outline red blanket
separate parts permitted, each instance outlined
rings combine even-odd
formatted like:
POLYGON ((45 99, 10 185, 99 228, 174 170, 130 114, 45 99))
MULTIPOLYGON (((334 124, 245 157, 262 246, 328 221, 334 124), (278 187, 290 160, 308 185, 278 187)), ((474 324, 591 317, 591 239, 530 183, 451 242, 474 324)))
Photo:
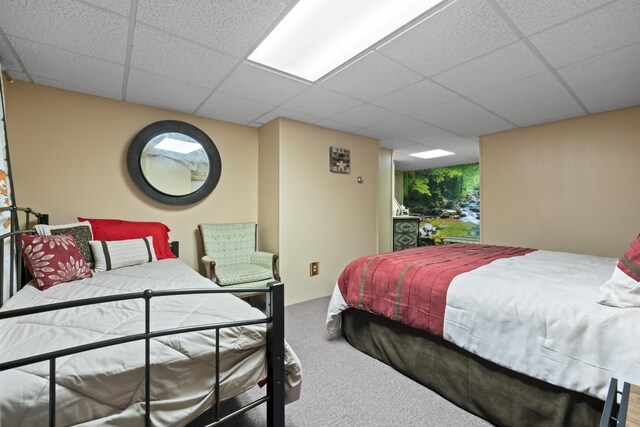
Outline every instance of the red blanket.
POLYGON ((442 337, 443 331, 447 291, 453 279, 458 275, 470 271, 499 259, 523 255, 535 251, 532 249, 485 245, 454 244, 450 245, 424 247, 362 257, 350 263, 341 274, 338 284, 345 301, 350 306, 372 312, 442 337))

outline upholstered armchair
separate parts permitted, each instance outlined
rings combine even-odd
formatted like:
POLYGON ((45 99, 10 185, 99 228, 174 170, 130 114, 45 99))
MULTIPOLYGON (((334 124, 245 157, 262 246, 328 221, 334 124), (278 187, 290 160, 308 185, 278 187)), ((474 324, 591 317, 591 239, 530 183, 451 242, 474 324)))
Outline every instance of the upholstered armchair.
POLYGON ((277 263, 278 255, 265 252, 256 251, 256 241, 257 223, 233 223, 231 224, 200 224, 199 226, 205 254, 201 259, 204 265, 207 277, 220 286, 249 287, 264 287, 269 281, 280 280, 277 263))

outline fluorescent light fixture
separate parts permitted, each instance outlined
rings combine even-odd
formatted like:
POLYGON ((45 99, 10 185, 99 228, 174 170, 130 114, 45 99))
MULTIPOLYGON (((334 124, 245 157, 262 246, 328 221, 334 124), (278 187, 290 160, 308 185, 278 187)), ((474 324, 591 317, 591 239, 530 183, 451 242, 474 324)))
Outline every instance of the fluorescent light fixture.
POLYGON ((429 159, 447 156, 454 155, 455 153, 439 149, 434 149, 436 150, 432 150, 421 152, 410 154, 411 156, 418 157, 424 159, 429 159))
POLYGON ((444 0, 300 0, 247 59, 313 82, 317 80, 377 42, 443 1, 444 0))
POLYGON ((200 144, 166 137, 159 143, 154 147, 162 150, 170 151, 183 154, 188 154, 198 150, 202 148, 200 144))

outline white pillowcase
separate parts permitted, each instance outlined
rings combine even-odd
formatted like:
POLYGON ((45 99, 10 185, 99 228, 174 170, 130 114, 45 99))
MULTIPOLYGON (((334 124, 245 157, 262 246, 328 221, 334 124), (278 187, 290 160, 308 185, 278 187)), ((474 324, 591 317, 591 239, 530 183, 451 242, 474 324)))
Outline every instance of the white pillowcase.
POLYGON ((95 262, 95 271, 100 272, 107 271, 119 268, 157 261, 153 245, 153 238, 149 235, 148 237, 135 239, 115 241, 89 241, 95 262))

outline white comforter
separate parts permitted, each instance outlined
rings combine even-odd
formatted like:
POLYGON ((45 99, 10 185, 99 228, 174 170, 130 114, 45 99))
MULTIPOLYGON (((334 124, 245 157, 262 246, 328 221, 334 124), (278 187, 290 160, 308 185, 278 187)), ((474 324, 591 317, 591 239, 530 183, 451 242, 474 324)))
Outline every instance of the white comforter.
MULTIPOLYGON (((84 423, 88 425, 142 425, 144 410, 144 341, 139 341, 57 359, 57 425, 84 423)), ((151 413, 153 425, 184 425, 208 408, 214 398, 215 366, 215 331, 207 331, 158 338, 151 341, 151 413)), ((0 363, 32 355, 115 337, 144 332, 144 301, 131 300, 52 312, 0 321, 0 363)), ((42 292, 28 285, 6 303, 2 311, 63 301, 152 289, 210 288, 212 284, 179 260, 163 260, 156 262, 97 274, 92 278, 59 285, 42 292)), ((266 328, 264 324, 220 330, 220 395, 222 399, 230 398, 252 387, 266 375, 265 342, 266 328)), ((226 294, 152 298, 151 330, 264 317, 262 313, 236 297, 226 294)), ((48 414, 48 362, 0 372, 0 425, 4 427, 46 425, 48 414)), ((299 394, 300 380, 300 364, 295 354, 287 345, 285 357, 287 400, 295 400, 299 394)))
MULTIPOLYGON (((601 305, 596 302, 601 298, 598 287, 612 275, 616 259, 548 251, 536 251, 523 256, 497 260, 473 271, 457 276, 448 289, 443 338, 483 358, 516 371, 562 387, 605 399, 610 378, 614 377, 627 382, 640 383, 640 308, 617 308, 601 305)), ((328 331, 334 335, 339 331, 339 312, 347 308, 337 287, 330 304, 327 320, 328 331)))

